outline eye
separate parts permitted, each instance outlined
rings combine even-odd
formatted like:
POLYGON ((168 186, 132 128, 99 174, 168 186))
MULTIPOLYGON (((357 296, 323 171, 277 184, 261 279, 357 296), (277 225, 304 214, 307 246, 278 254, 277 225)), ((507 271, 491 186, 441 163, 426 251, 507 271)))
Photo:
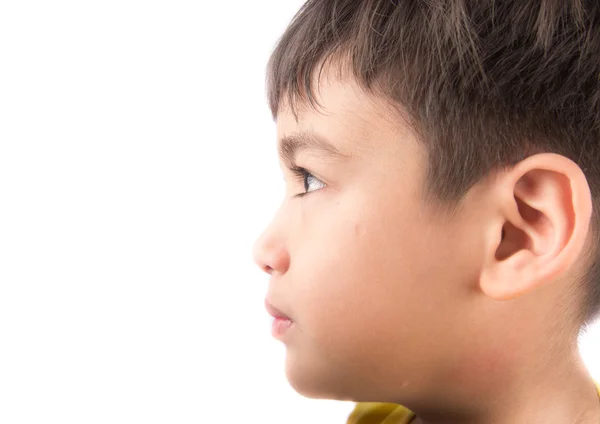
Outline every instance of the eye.
POLYGON ((295 167, 291 169, 293 173, 297 176, 298 180, 302 182, 305 191, 304 193, 300 193, 295 197, 301 197, 307 194, 321 189, 327 186, 325 184, 305 169, 300 167, 295 167))

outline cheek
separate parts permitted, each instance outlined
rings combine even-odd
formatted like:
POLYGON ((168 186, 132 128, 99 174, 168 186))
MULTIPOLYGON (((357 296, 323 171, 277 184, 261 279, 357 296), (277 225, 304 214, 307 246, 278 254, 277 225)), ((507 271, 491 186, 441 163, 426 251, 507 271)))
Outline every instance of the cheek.
POLYGON ((301 268, 296 271, 294 280, 298 282, 295 295, 301 318, 309 335, 320 341, 324 340, 347 345, 368 341, 375 344, 379 339, 391 337, 393 332, 398 333, 398 322, 404 320, 411 313, 410 306, 416 303, 409 298, 419 294, 411 287, 414 283, 414 271, 422 266, 416 262, 423 258, 410 244, 405 245, 404 241, 411 238, 410 232, 414 230, 414 225, 399 212, 388 218, 381 212, 382 208, 371 207, 367 212, 352 204, 344 211, 338 210, 334 219, 321 218, 318 222, 311 223, 303 236, 310 247, 303 251, 296 251, 295 259, 301 268))
POLYGON ((368 196, 341 197, 334 206, 330 204, 324 210, 305 215, 302 230, 297 239, 302 242, 292 259, 298 266, 294 273, 295 289, 295 302, 307 330, 316 338, 350 344, 367 340, 372 343, 385 339, 395 338, 401 341, 417 336, 419 331, 428 331, 428 327, 436 327, 435 318, 446 316, 444 310, 449 302, 449 280, 454 278, 451 271, 453 259, 447 229, 434 224, 431 218, 424 217, 414 199, 399 194, 395 197, 372 194, 368 196))

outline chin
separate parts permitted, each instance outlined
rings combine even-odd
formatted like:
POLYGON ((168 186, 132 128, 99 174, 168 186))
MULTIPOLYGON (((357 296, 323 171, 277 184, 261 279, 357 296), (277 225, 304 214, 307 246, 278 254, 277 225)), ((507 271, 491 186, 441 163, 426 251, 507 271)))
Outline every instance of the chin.
POLYGON ((354 397, 348 391, 348 385, 343 382, 342 379, 336 378, 331 367, 318 366, 308 361, 298 361, 293 356, 288 354, 286 358, 286 377, 291 387, 298 393, 304 397, 312 399, 345 400, 349 400, 354 397))
POLYGON ((298 393, 306 398, 317 399, 329 399, 327 392, 324 388, 322 378, 315 378, 312 371, 305 368, 307 367, 299 367, 288 359, 286 362, 286 377, 291 387, 298 393))

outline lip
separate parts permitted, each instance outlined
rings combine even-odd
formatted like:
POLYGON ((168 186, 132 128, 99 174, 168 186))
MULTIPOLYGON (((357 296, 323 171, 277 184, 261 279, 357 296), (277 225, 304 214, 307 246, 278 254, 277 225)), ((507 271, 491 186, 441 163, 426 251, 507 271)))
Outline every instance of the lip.
POLYGON ((274 318, 272 324, 272 328, 271 332, 273 337, 282 341, 285 341, 286 335, 291 329, 294 325, 293 320, 271 304, 266 298, 265 300, 265 307, 268 313, 274 318))
POLYGON ((286 315, 281 311, 275 307, 270 303, 268 299, 265 299, 265 307, 268 313, 273 317, 277 319, 287 320, 292 321, 292 319, 286 315))

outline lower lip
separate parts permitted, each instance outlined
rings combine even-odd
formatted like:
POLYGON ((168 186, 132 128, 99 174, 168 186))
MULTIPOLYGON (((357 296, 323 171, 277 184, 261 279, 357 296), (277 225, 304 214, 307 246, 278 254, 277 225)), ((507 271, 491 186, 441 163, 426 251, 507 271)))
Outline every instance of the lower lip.
POLYGON ((294 323, 290 319, 277 317, 273 319, 272 328, 272 337, 279 339, 285 335, 289 330, 294 323))

